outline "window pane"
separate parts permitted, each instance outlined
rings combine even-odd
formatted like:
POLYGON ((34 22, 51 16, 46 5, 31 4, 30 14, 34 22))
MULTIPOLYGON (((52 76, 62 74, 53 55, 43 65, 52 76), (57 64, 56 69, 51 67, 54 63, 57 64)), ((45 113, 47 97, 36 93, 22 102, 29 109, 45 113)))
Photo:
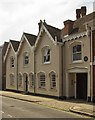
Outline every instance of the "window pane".
POLYGON ((75 53, 77 54, 73 54, 73 61, 80 60, 81 60, 81 53, 75 53))
POLYGON ((73 47, 73 61, 79 60, 83 59, 81 57, 81 45, 77 45, 73 47))
POLYGON ((43 88, 45 87, 45 75, 40 75, 40 81, 38 82, 40 82, 39 86, 43 88))
POLYGON ((80 52, 81 50, 81 45, 77 45, 77 52, 80 52))
POLYGON ((44 53, 43 58, 44 62, 49 62, 50 60, 50 49, 47 49, 47 47, 44 51, 44 53))
POLYGON ((53 74, 51 76, 51 89, 54 89, 56 86, 56 76, 57 75, 53 74))

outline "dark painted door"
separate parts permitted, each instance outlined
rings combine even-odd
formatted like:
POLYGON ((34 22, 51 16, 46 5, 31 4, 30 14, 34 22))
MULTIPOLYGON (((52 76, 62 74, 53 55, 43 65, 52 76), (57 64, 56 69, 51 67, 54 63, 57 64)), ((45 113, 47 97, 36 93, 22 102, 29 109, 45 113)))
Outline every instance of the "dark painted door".
POLYGON ((25 85, 25 92, 29 91, 28 90, 28 76, 26 74, 25 85))
POLYGON ((76 79, 77 83, 76 87, 77 89, 76 88, 77 92, 76 90, 77 94, 77 99, 85 99, 86 101, 87 97, 87 73, 77 73, 76 76, 77 81, 76 79))

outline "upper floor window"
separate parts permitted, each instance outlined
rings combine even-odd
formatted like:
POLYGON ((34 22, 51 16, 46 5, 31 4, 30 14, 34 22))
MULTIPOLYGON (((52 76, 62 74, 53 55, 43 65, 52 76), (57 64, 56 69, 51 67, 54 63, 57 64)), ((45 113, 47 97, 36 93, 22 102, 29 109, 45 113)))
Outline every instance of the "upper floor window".
POLYGON ((43 50, 43 63, 49 63, 50 61, 50 48, 49 47, 45 47, 43 50))
POLYGON ((26 51, 24 54, 24 65, 28 65, 29 63, 29 55, 26 51))
POLYGON ((13 86, 14 86, 14 75, 12 74, 10 74, 10 85, 13 86))
POLYGON ((10 65, 12 69, 14 66, 14 57, 11 57, 10 60, 10 65))
POLYGON ((82 59, 82 54, 81 45, 77 45, 73 47, 72 58, 73 56, 73 61, 77 61, 82 59))

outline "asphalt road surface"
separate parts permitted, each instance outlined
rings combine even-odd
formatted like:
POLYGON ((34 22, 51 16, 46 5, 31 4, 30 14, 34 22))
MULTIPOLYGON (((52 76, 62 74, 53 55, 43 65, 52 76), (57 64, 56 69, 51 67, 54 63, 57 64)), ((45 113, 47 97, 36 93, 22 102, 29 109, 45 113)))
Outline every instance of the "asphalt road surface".
POLYGON ((79 115, 74 113, 62 111, 50 108, 48 108, 44 106, 40 105, 30 102, 29 102, 18 100, 11 98, 6 97, 2 97, 2 110, 0 110, 0 115, 2 115, 2 118, 54 118, 52 119, 57 118, 86 118, 85 116, 79 115))

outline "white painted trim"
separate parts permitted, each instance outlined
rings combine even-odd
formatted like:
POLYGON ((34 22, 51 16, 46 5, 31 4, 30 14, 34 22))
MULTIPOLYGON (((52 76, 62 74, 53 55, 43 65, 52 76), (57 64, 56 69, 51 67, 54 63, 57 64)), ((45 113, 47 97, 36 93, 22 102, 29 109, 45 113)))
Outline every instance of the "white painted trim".
MULTIPOLYGON (((36 48, 39 41, 40 37, 44 31, 45 32, 46 32, 50 39, 51 41, 52 39, 53 44, 56 45, 55 42, 56 44, 56 42, 50 34, 48 30, 46 28, 42 22, 42 25, 38 35, 35 43, 35 48, 36 48)), ((57 39, 57 38, 56 37, 56 39, 57 39)))
POLYGON ((4 58, 4 62, 5 61, 7 56, 10 49, 10 47, 11 47, 15 55, 16 55, 16 53, 12 45, 11 41, 10 41, 7 48, 4 58))
POLYGON ((73 34, 75 35, 70 35, 66 37, 63 38, 63 42, 67 42, 73 40, 79 39, 79 38, 87 36, 87 32, 81 32, 83 33, 73 34))
POLYGON ((37 77, 40 73, 44 73, 46 77, 46 72, 42 71, 38 71, 40 72, 37 72, 37 77))
POLYGON ((33 76, 34 74, 35 73, 31 71, 29 74, 29 77, 32 73, 33 76))
POLYGON ((68 46, 68 47, 78 44, 79 45, 80 43, 83 47, 83 41, 75 41, 71 42, 68 46))
POLYGON ((18 74, 19 77, 19 73, 23 78, 23 75, 20 71, 18 74))
POLYGON ((88 67, 82 67, 76 66, 78 67, 73 67, 69 69, 67 69, 68 73, 88 73, 88 67))
POLYGON ((22 46, 22 44, 24 41, 25 39, 28 44, 31 50, 32 51, 34 47, 35 46, 32 47, 29 42, 25 35, 24 36, 24 32, 21 38, 19 46, 17 51, 17 55, 18 55, 22 46))

